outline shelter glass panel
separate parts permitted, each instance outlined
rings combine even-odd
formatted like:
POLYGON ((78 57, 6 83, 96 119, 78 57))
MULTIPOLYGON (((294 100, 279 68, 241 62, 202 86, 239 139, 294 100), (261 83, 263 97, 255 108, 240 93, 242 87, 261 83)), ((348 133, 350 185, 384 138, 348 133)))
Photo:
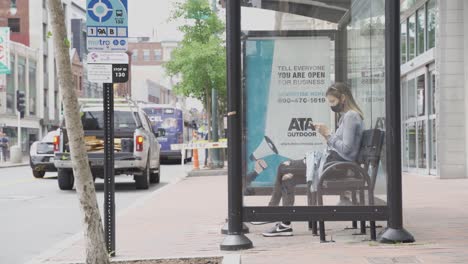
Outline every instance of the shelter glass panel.
POLYGON ((244 139, 243 150, 244 206, 317 205, 333 206, 340 205, 385 205, 387 197, 387 178, 385 170, 385 80, 385 0, 377 0, 269 1, 250 1, 244 0, 242 10, 243 105, 244 109, 243 124, 244 139), (351 192, 363 192, 365 198, 360 201, 353 199, 351 192), (377 151, 371 154, 366 148, 377 145, 377 151), (331 165, 335 161, 342 165, 331 165), (368 195, 374 198, 372 203, 368 195))

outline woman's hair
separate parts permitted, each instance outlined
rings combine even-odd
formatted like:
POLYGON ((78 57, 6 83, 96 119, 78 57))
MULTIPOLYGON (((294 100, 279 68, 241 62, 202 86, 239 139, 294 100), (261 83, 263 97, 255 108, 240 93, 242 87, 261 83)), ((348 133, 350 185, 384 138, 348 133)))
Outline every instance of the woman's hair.
POLYGON ((364 115, 362 111, 355 101, 353 96, 350 90, 346 84, 340 82, 336 82, 329 87, 326 92, 326 96, 331 95, 341 100, 342 95, 344 95, 345 96, 347 100, 346 101, 350 109, 355 111, 356 112, 360 115, 361 119, 364 119, 364 115))

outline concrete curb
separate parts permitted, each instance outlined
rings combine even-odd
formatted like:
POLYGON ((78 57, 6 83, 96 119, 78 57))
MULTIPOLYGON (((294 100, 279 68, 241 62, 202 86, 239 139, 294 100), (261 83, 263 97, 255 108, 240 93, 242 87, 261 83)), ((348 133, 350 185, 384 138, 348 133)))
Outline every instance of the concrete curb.
POLYGON ((222 264, 241 264, 241 255, 235 254, 237 255, 226 255, 223 257, 223 261, 222 264))
MULTIPOLYGON (((175 257, 153 258, 138 258, 140 259, 132 258, 121 258, 117 257, 111 259, 111 263, 115 263, 117 264, 123 262, 131 262, 152 261, 175 260, 182 260, 199 259, 222 258, 222 264, 241 264, 241 256, 237 254, 235 255, 218 255, 196 256, 183 256, 175 257)), ((61 261, 59 262, 54 262, 49 264, 85 264, 82 262, 65 262, 61 261)))
POLYGON ((0 169, 5 168, 11 168, 18 167, 29 166, 29 163, 21 163, 17 164, 13 164, 5 165, 0 165, 0 169))
POLYGON ((211 169, 209 170, 193 170, 187 173, 187 176, 189 177, 193 177, 210 176, 226 176, 228 172, 227 173, 227 169, 211 169))

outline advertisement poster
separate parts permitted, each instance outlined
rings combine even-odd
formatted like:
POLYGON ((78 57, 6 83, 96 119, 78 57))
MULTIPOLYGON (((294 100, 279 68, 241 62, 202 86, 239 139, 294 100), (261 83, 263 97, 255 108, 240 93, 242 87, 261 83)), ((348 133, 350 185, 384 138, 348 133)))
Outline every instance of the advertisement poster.
POLYGON ((332 128, 332 115, 325 96, 326 91, 331 81, 331 40, 327 37, 270 38, 249 38, 245 43, 245 55, 244 60, 246 115, 245 125, 246 141, 246 174, 250 175, 255 171, 255 177, 250 184, 251 187, 262 187, 273 186, 277 169, 282 161, 303 159, 306 153, 315 150, 322 150, 326 148, 325 141, 314 129, 313 123, 323 123, 332 128), (262 171, 255 170, 261 162, 262 171))

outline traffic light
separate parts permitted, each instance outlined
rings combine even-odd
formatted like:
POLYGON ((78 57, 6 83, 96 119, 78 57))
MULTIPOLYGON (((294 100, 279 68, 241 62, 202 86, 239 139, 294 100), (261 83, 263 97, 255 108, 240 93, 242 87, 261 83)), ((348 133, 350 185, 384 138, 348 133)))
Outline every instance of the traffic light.
POLYGON ((20 117, 23 118, 24 118, 25 114, 25 108, 26 110, 25 103, 25 93, 22 91, 18 90, 16 91, 17 105, 17 110, 20 114, 20 117))

